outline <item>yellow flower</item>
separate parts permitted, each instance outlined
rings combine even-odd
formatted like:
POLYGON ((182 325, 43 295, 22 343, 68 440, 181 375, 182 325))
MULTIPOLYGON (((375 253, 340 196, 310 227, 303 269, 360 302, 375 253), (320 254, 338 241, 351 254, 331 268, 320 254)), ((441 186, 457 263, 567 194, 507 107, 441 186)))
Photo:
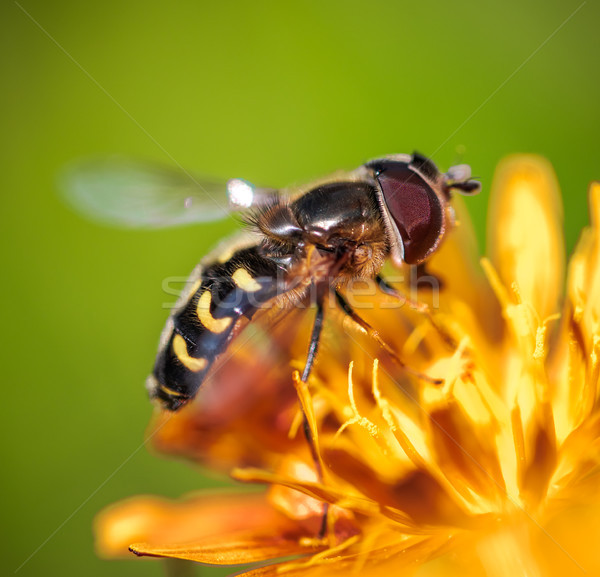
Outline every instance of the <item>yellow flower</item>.
MULTIPOLYGON (((154 498, 138 498, 104 511, 97 521, 98 549, 107 556, 122 554, 129 547, 139 555, 177 558, 212 564, 272 563, 244 575, 428 575, 505 577, 600 574, 600 417, 598 388, 600 336, 600 183, 590 188, 591 226, 584 231, 568 270, 565 292, 561 209, 557 183, 548 162, 533 156, 514 156, 500 163, 493 186, 488 227, 489 256, 478 262, 472 231, 461 203, 456 204, 459 224, 427 267, 433 278, 441 280, 440 294, 419 282, 418 301, 429 303, 431 315, 398 306, 392 297, 354 291, 355 306, 412 370, 403 370, 367 337, 345 322, 329 324, 316 369, 306 386, 296 376, 291 387, 289 367, 281 356, 240 351, 197 401, 174 415, 158 414, 151 428, 158 449, 221 465, 242 481, 268 484, 267 494, 200 494, 174 504, 154 498), (298 399, 307 415, 321 467, 320 475, 303 438, 298 399), (323 503, 328 503, 327 528, 320 537, 323 503), (418 376, 416 371, 444 380, 441 386, 418 376), (336 327, 343 324, 348 334, 335 338, 336 327)), ((306 326, 292 335, 279 327, 277 352, 290 351, 298 369, 306 349, 306 326)))

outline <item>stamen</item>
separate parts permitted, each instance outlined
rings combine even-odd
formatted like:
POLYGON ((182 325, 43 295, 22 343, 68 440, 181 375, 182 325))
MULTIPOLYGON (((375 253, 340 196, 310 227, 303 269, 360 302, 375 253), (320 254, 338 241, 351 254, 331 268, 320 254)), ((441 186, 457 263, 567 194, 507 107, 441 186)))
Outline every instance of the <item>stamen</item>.
POLYGON ((339 554, 361 540, 361 535, 354 535, 338 545, 317 553, 305 561, 300 561, 287 564, 279 568, 277 572, 281 574, 284 574, 289 571, 294 571, 300 569, 308 568, 315 565, 322 564, 326 562, 335 562, 339 561, 339 554))
POLYGON ((545 348, 545 338, 549 322, 559 319, 561 314, 557 313, 550 316, 545 319, 541 326, 539 326, 536 332, 536 345, 534 355, 534 360, 542 360, 546 357, 545 348))
POLYGON ((301 410, 297 410, 295 414, 289 429, 288 434, 288 439, 294 439, 298 433, 299 430, 302 425, 303 421, 303 415, 301 410))
POLYGON ((519 405, 516 402, 511 412, 511 421, 513 436, 513 440, 515 449, 517 470, 516 469, 517 484, 520 488, 520 482, 524 477, 524 473, 526 465, 525 444, 522 417, 519 405))
MULTIPOLYGON (((384 530, 377 530, 377 527, 373 527, 369 532, 363 535, 360 544, 360 552, 368 552, 374 550, 378 542, 384 534, 384 530)), ((356 556, 356 560, 352 568, 352 574, 357 575, 362 575, 364 567, 368 560, 368 554, 359 554, 356 556)))
POLYGON ((421 343, 426 337, 426 335, 429 329, 425 324, 421 324, 416 326, 405 341, 404 345, 401 352, 403 358, 408 358, 414 355, 417 349, 421 343))
POLYGON ((483 271, 489 282, 491 287, 499 301, 504 310, 510 304, 511 304, 506 290, 496 270, 489 259, 483 256, 480 261, 483 271))
POLYGON ((547 327, 543 325, 537 328, 536 335, 536 344, 534 353, 533 358, 538 361, 542 361, 545 356, 545 348, 544 344, 547 327))
MULTIPOLYGON (((365 417, 362 417, 359 412, 354 395, 354 386, 352 374, 354 363, 352 360, 349 365, 348 378, 348 396, 353 416, 342 424, 336 433, 333 438, 334 441, 341 435, 343 431, 351 425, 357 424, 367 431, 378 443, 378 445, 382 446, 382 436, 380 430, 375 424, 365 417)), ((384 452, 387 447, 383 447, 384 452)))
POLYGON ((308 496, 321 501, 326 502, 367 515, 377 515, 381 513, 381 505, 371 499, 353 494, 346 489, 337 487, 330 483, 326 484, 319 481, 309 481, 297 479, 256 468, 250 467, 246 468, 234 468, 231 472, 232 478, 244 482, 278 485, 296 490, 308 496))
POLYGON ((382 395, 379 387, 378 374, 379 360, 375 359, 373 364, 372 379, 372 388, 374 397, 383 417, 404 453, 413 463, 418 468, 426 468, 424 460, 403 430, 398 424, 393 415, 388 401, 382 395))
POLYGON ((294 371, 292 376, 294 385, 296 389, 304 417, 309 428, 312 444, 312 449, 314 449, 314 454, 317 460, 316 464, 322 475, 325 471, 319 444, 319 438, 315 413, 310 392, 307 383, 303 382, 298 371, 294 371))
POLYGON ((379 361, 376 357, 373 362, 372 379, 372 389, 375 400, 382 413, 384 419, 390 428, 391 431, 395 431, 398 428, 394 422, 388 401, 382 395, 379 387, 378 376, 379 361))
POLYGON ((358 415, 358 411, 355 400, 354 395, 354 387, 352 375, 354 365, 354 361, 351 361, 349 365, 348 378, 348 395, 351 407, 355 415, 358 415))
POLYGON ((596 403, 598 382, 600 371, 599 355, 600 345, 600 337, 595 327, 592 342, 592 349, 589 355, 590 360, 584 381, 582 393, 580 418, 584 420, 591 412, 596 403))
POLYGON ((522 304, 523 302, 519 287, 515 280, 511 284, 511 289, 515 298, 516 305, 517 304, 522 304))

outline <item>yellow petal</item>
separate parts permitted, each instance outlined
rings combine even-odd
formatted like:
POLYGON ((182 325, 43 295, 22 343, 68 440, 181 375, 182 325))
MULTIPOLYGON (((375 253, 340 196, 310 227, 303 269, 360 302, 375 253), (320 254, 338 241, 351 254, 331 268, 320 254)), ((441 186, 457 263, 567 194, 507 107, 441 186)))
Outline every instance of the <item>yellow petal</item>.
MULTIPOLYGON (((268 494, 270 503, 289 518, 297 521, 315 518, 320 519, 323 514, 323 503, 296 490, 280 485, 272 485, 269 489, 268 494)), ((281 474, 300 479, 305 479, 309 481, 318 481, 318 476, 314 469, 304 462, 294 458, 290 455, 288 458, 284 459, 279 470, 281 474)))
POLYGON ((551 577, 561 577, 565 575, 600 575, 600 549, 597 542, 597 537, 600 532, 600 504, 587 502, 578 506, 572 506, 565 509, 555 516, 544 530, 534 533, 540 564, 543 568, 543 575, 551 577))
POLYGON ((369 549, 364 542, 355 543, 345 550, 340 547, 324 551, 307 559, 295 560, 256 569, 241 575, 245 577, 275 577, 279 575, 294 577, 347 577, 355 575, 367 575, 371 577, 388 577, 392 575, 412 575, 420 564, 454 546, 457 539, 451 532, 442 532, 438 535, 416 536, 396 536, 395 540, 388 542, 388 536, 374 534, 369 549))
POLYGON ((251 563, 301 554, 314 553, 324 548, 315 546, 315 540, 303 540, 302 535, 292 534, 287 535, 274 525, 269 532, 259 533, 246 532, 238 533, 230 533, 208 537, 189 545, 154 545, 147 543, 134 544, 129 549, 138 556, 166 557, 218 565, 231 565, 251 563))
POLYGON ((564 272, 564 251, 562 229, 562 210, 558 184, 551 165, 543 158, 532 155, 519 155, 505 159, 497 168, 491 194, 488 221, 488 250, 491 259, 504 285, 514 294, 516 303, 519 299, 535 308, 541 320, 558 311, 564 272))
POLYGON ((441 248, 428 262, 428 270, 443 281, 444 298, 440 299, 440 306, 449 306, 452 312, 485 343, 494 346, 502 332, 501 311, 493 293, 479 265, 480 256, 475 233, 464 199, 456 197, 451 201, 456 214, 456 224, 442 244, 441 248), (458 313, 455 309, 458 303, 469 303, 458 313))
POLYGON ((564 308, 560 338, 556 340, 551 361, 552 376, 555 383, 554 396, 554 411, 556 415, 558 438, 563 440, 572 429, 590 414, 597 402, 599 386, 598 380, 600 352, 600 182, 595 182, 590 185, 589 198, 591 226, 584 229, 569 263, 567 283, 567 297, 564 308))
POLYGON ((587 352, 592 353, 594 344, 593 339, 594 335, 598 333, 600 318, 600 182, 595 182, 590 186, 589 199, 591 222, 591 229, 587 242, 582 242, 577 252, 581 254, 585 260, 582 263, 582 283, 578 288, 578 295, 573 295, 573 299, 579 297, 574 304, 581 307, 581 321, 587 352))
POLYGON ((497 455, 494 436, 491 427, 476 426, 462 407, 456 401, 429 408, 429 423, 431 440, 435 453, 435 463, 446 476, 460 494, 471 503, 475 510, 486 501, 493 502, 505 495, 505 485, 497 455))
POLYGON ((105 557, 130 556, 128 549, 131 544, 143 541, 156 546, 172 543, 191 543, 211 535, 226 535, 231 531, 238 531, 251 528, 258 530, 277 525, 281 526, 288 521, 268 504, 265 495, 252 493, 236 495, 224 492, 212 494, 208 492, 201 495, 175 502, 148 496, 130 499, 109 507, 99 514, 95 521, 96 548, 99 554, 105 557))
POLYGON ((414 470, 407 473, 403 478, 395 480, 393 483, 384 481, 371 469, 356 458, 341 450, 332 449, 326 452, 328 465, 336 474, 350 482, 367 497, 387 508, 396 509, 406 514, 417 523, 424 524, 452 524, 458 526, 468 524, 464 510, 444 490, 433 476, 425 470, 414 470))

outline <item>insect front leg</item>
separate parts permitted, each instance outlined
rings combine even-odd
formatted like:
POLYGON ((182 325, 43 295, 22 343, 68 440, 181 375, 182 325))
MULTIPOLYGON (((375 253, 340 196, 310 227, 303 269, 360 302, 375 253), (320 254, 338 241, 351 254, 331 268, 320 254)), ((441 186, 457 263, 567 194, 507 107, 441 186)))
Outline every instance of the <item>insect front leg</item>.
MULTIPOLYGON (((301 377, 302 383, 306 384, 315 362, 318 351, 324 319, 324 296, 326 293, 326 285, 317 286, 316 312, 310 339, 306 363, 301 377)), ((300 403, 303 419, 303 429, 315 467, 319 481, 323 481, 323 471, 316 444, 316 437, 311 428, 307 414, 302 407, 302 403, 300 403)), ((324 539, 327 530, 329 504, 323 501, 323 506, 321 522, 318 535, 318 539, 324 539)))
POLYGON ((317 308, 313 325, 307 357, 306 363, 302 375, 302 380, 305 384, 307 382, 315 362, 319 346, 320 339, 324 318, 324 314, 323 299, 322 295, 318 295, 316 306, 317 308))
POLYGON ((384 341, 376 330, 355 311, 341 293, 336 290, 335 293, 337 303, 342 311, 366 332, 368 336, 374 340, 402 369, 418 378, 437 385, 443 384, 443 379, 438 379, 431 377, 413 369, 404 362, 392 347, 391 347, 384 341))
POLYGON ((425 303, 420 303, 409 298, 404 294, 395 288, 384 279, 381 274, 378 274, 375 279, 378 286, 382 292, 399 300, 407 304, 411 308, 424 315, 439 334, 445 343, 452 349, 456 349, 458 345, 454 338, 438 323, 429 306, 425 303))
POLYGON ((396 289, 383 278, 381 274, 378 274, 375 279, 378 286, 382 292, 404 302, 412 309, 424 314, 428 315, 431 313, 430 308, 426 303, 421 303, 415 300, 411 299, 403 293, 396 289))

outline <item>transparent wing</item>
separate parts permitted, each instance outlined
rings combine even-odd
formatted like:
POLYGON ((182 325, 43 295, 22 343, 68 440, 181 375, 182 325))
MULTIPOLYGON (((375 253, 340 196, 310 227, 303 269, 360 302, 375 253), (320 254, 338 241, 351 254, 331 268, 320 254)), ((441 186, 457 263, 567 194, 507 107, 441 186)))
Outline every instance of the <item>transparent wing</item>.
POLYGON ((264 205, 279 195, 275 189, 257 187, 242 179, 234 179, 227 182, 216 182, 197 177, 184 171, 117 157, 108 157, 77 162, 66 169, 60 181, 60 192, 74 208, 94 220, 119 226, 141 228, 156 228, 219 220, 225 217, 231 212, 264 205))

